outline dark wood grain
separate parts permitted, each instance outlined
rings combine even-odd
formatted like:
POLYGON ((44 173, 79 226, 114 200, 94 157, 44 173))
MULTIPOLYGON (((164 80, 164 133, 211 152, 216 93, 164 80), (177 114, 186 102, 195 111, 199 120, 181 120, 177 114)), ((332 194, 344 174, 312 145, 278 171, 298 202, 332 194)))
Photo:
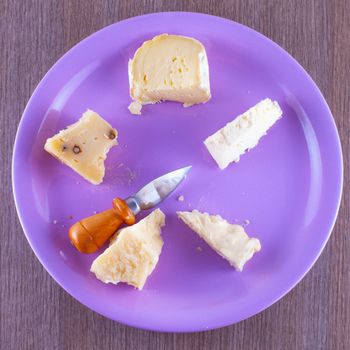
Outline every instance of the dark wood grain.
POLYGON ((0 249, 0 349, 233 349, 350 349, 350 203, 349 192, 350 140, 350 26, 349 22, 350 2, 346 0, 255 1, 251 0, 232 1, 228 0, 201 1, 197 0, 149 1, 123 0, 119 1, 43 0, 0 0, 0 142, 1 192, 0 227, 1 240, 0 249), (165 334, 134 329, 111 321, 91 311, 77 302, 55 283, 39 263, 24 237, 15 210, 11 189, 11 154, 17 126, 26 103, 37 83, 56 60, 72 46, 96 30, 119 20, 144 13, 173 10, 196 11, 226 17, 247 25, 265 34, 287 50, 305 67, 321 89, 333 113, 341 136, 345 165, 344 193, 339 216, 330 240, 318 261, 302 282, 280 301, 267 310, 244 322, 218 330, 191 334, 165 334))

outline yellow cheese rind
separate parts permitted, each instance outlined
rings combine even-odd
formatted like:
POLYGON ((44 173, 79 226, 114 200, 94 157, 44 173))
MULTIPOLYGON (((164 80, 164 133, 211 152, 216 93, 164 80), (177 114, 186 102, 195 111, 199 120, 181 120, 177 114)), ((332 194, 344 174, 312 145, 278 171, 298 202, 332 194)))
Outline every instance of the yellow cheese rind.
POLYGON ((95 274, 98 279, 105 283, 110 283, 117 284, 120 282, 124 282, 141 290, 144 286, 149 275, 152 273, 158 262, 163 245, 163 241, 161 235, 161 228, 165 223, 165 216, 160 209, 157 209, 134 225, 119 230, 113 237, 110 242, 110 246, 99 256, 93 262, 90 270, 95 274))
POLYGON ((162 34, 155 37, 151 40, 145 41, 141 47, 136 51, 134 57, 130 60, 128 69, 129 73, 130 94, 132 99, 142 104, 148 104, 166 100, 181 102, 186 106, 207 102, 211 96, 210 92, 209 69, 206 52, 204 47, 198 40, 187 37, 175 35, 162 34))
POLYGON ((96 185, 102 182, 105 172, 104 162, 111 147, 117 144, 117 130, 115 129, 95 112, 91 110, 87 110, 79 120, 46 141, 44 149, 63 163, 71 168, 91 183, 96 185))
POLYGON ((255 252, 260 251, 261 247, 259 239, 251 238, 247 235, 242 226, 229 223, 220 216, 218 215, 210 215, 207 213, 202 213, 194 209, 192 212, 177 212, 178 217, 188 226, 200 236, 213 249, 230 263, 238 271, 242 271, 246 262, 251 259, 255 252))

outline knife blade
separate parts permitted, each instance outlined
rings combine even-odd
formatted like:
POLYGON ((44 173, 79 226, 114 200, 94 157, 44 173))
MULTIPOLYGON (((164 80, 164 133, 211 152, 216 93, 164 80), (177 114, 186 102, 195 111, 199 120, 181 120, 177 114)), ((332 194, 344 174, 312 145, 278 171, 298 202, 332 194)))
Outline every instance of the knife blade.
POLYGON ((142 210, 148 210, 156 206, 176 189, 180 183, 184 180, 191 168, 191 165, 165 174, 153 180, 143 187, 133 195, 124 200, 119 198, 114 198, 112 202, 113 208, 86 218, 79 221, 72 225, 69 230, 69 238, 71 242, 79 252, 86 253, 92 253, 99 249, 116 231, 122 224, 131 225, 135 223, 135 216, 142 210))

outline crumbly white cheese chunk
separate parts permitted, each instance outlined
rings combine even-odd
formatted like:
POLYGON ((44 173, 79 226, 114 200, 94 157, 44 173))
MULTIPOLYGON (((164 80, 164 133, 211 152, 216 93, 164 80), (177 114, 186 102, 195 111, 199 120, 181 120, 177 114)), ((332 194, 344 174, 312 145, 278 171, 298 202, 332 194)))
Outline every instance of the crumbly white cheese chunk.
POLYGON ((44 149, 63 163, 71 168, 87 180, 94 184, 98 184, 102 182, 105 172, 104 162, 111 147, 117 144, 117 130, 111 127, 111 125, 102 118, 95 112, 91 110, 87 110, 79 120, 79 121, 71 125, 46 141, 44 149))
POLYGON ((152 272, 156 266, 162 249, 163 243, 161 235, 161 228, 165 223, 165 216, 160 209, 157 209, 134 225, 119 230, 113 237, 110 242, 110 246, 99 256, 92 262, 91 270, 96 276, 99 279, 105 283, 110 283, 117 284, 121 281, 140 289, 141 291, 148 277, 152 272))
MULTIPOLYGON (((130 91, 131 98, 141 104, 155 103, 160 101, 167 100, 181 102, 186 106, 207 102, 211 96, 210 92, 209 69, 206 52, 204 46, 197 40, 187 37, 175 35, 162 34, 155 37, 151 40, 145 41, 141 47, 136 51, 134 57, 130 59, 128 68, 130 91)), ((129 108, 133 114, 134 108, 131 104, 129 108)))
POLYGON ((229 223, 220 216, 218 215, 210 215, 206 213, 202 213, 194 209, 192 212, 177 212, 178 217, 188 226, 200 236, 213 249, 239 271, 242 271, 245 264, 253 255, 261 249, 260 241, 255 238, 251 238, 247 235, 242 226, 229 223))
POLYGON ((254 106, 244 113, 235 118, 235 119, 206 139, 204 143, 213 158, 221 169, 225 168, 232 162, 238 162, 241 155, 258 144, 260 138, 266 134, 268 130, 282 115, 282 111, 278 103, 267 98, 266 98, 254 106))

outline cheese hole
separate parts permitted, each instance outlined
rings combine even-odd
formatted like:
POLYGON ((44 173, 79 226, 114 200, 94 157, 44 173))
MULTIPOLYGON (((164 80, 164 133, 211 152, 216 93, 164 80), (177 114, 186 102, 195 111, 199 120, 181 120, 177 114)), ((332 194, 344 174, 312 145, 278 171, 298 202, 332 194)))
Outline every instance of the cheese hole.
POLYGON ((76 154, 77 154, 81 153, 81 149, 78 145, 74 145, 73 149, 73 153, 76 154))
POLYGON ((182 73, 182 68, 178 68, 178 72, 181 73, 182 73))
POLYGON ((170 80, 170 86, 173 86, 174 85, 172 80, 170 80))
POLYGON ((167 82, 165 78, 164 81, 164 85, 167 85, 167 82))
POLYGON ((175 62, 177 59, 178 58, 174 56, 172 59, 172 62, 175 62))
POLYGON ((94 137, 95 142, 97 139, 98 141, 98 137, 94 137))
POLYGON ((143 77, 144 84, 145 82, 147 85, 147 76, 146 73, 143 77))
POLYGON ((112 140, 116 138, 116 134, 114 130, 109 130, 108 135, 107 133, 107 138, 112 140))

